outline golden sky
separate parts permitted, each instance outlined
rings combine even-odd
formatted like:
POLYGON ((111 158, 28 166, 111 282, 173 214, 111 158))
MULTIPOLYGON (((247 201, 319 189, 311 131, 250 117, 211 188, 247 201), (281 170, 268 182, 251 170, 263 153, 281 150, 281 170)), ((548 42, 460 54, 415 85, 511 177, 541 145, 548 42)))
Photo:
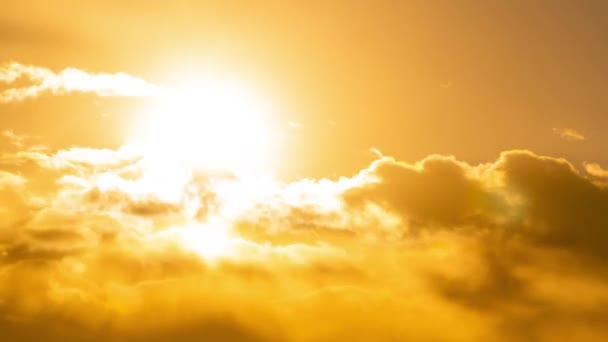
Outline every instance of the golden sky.
POLYGON ((0 341, 604 341, 608 339, 608 152, 608 98, 605 94, 608 77, 608 4, 602 1, 143 1, 24 1, 0 3, 0 341))

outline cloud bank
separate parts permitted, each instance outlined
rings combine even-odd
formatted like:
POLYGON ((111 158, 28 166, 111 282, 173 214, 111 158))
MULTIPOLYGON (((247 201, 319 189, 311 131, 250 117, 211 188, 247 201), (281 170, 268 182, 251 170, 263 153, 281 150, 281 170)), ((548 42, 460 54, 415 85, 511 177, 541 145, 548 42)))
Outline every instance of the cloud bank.
POLYGON ((6 340, 91 341, 243 340, 260 341, 411 340, 422 341, 603 340, 607 338, 608 273, 605 264, 608 241, 608 189, 580 172, 566 160, 536 155, 529 151, 505 151, 493 162, 474 166, 453 157, 433 155, 412 164, 383 155, 355 175, 334 180, 302 180, 289 183, 250 181, 229 173, 173 167, 126 146, 117 150, 82 148, 54 151, 28 147, 24 142, 2 152, 0 179, 0 331, 6 340))

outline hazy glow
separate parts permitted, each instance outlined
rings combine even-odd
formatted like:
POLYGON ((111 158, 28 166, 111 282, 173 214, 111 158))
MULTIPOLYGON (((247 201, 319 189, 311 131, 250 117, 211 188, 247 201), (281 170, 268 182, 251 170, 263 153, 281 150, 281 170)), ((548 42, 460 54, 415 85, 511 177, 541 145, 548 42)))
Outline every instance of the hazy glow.
POLYGON ((191 250, 207 259, 211 259, 212 260, 222 256, 228 256, 232 251, 232 246, 233 242, 226 226, 220 221, 213 220, 213 221, 206 224, 193 224, 181 229, 182 244, 185 248, 191 250))

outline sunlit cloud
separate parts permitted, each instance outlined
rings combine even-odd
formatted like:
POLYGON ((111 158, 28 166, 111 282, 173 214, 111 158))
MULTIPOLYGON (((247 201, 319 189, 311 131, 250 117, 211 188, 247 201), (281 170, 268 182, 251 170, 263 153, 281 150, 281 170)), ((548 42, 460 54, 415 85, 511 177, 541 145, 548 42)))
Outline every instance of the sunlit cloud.
POLYGON ((91 93, 101 96, 150 96, 159 92, 158 87, 139 78, 121 72, 113 74, 99 73, 91 73, 73 68, 66 68, 58 72, 42 67, 11 62, 0 66, 0 82, 5 84, 5 89, 0 92, 0 103, 19 101, 37 97, 44 94, 62 95, 72 93, 91 93), (12 88, 18 81, 23 81, 26 85, 19 84, 12 88))
POLYGON ((596 163, 584 163, 584 166, 587 173, 592 176, 599 178, 606 179, 608 180, 608 170, 602 167, 600 164, 596 163))
POLYGON ((29 136, 22 134, 17 134, 15 133, 11 130, 4 130, 6 131, 2 132, 3 137, 7 139, 11 144, 18 148, 22 148, 23 147, 25 142, 33 138, 29 136))

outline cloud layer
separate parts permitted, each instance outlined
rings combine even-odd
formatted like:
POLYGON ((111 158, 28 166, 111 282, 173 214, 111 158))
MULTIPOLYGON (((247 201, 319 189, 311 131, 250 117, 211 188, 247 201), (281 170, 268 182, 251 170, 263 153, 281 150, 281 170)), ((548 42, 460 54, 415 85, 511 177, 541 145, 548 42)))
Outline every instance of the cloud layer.
POLYGON ((242 340, 264 341, 407 340, 475 341, 480 340, 606 340, 608 275, 605 264, 608 241, 608 190, 593 178, 588 178, 565 160, 537 155, 528 151, 505 151, 492 164, 470 165, 453 157, 431 156, 413 164, 382 156, 355 175, 334 180, 302 180, 290 183, 243 179, 229 173, 174 167, 128 146, 115 150, 82 148, 54 151, 26 146, 26 139, 2 152, 0 181, 0 331, 7 340, 91 341, 242 340))

